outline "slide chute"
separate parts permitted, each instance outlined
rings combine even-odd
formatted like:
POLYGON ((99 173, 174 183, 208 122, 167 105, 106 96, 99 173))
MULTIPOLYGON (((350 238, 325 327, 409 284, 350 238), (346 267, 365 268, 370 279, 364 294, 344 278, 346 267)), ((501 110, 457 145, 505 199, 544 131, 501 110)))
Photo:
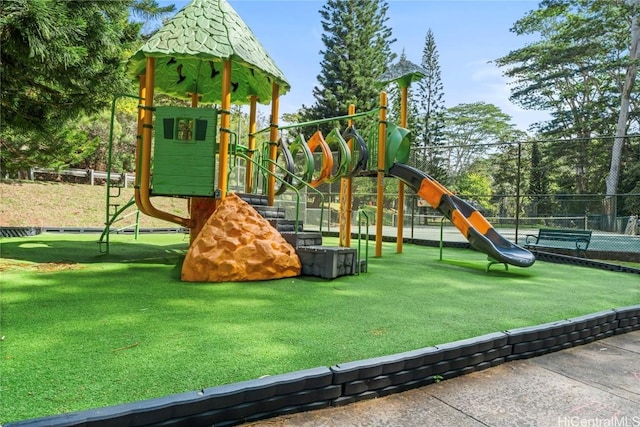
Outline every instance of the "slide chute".
POLYGON ((521 267, 530 267, 535 261, 535 257, 530 251, 512 243, 499 234, 484 217, 484 216, 471 205, 458 197, 426 173, 407 165, 394 163, 389 170, 389 174, 399 179, 415 191, 417 195, 421 197, 450 220, 469 242, 471 247, 488 255, 491 259, 501 263, 505 263, 521 267))

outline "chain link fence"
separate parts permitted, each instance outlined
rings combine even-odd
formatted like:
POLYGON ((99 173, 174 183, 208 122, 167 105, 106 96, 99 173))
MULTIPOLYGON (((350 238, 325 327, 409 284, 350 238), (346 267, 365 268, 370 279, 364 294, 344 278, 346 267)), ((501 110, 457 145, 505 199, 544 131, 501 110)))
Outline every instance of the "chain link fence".
MULTIPOLYGON (((480 211, 503 236, 522 245, 526 236, 544 228, 592 230, 593 234, 590 250, 598 250, 610 253, 632 253, 640 263, 640 136, 627 136, 624 143, 618 189, 624 191, 610 196, 603 193, 609 169, 612 138, 514 142, 468 147, 440 145, 427 148, 414 147, 408 163, 431 176, 480 211)), ((320 194, 301 186, 299 194, 289 189, 277 197, 276 205, 285 209, 287 218, 298 218, 306 228, 337 232, 339 225, 340 199, 340 180, 318 186, 320 194)), ((453 241, 465 241, 464 237, 438 212, 408 189, 404 201, 404 238, 453 241)), ((356 232, 367 217, 369 226, 376 226, 376 178, 370 173, 369 177, 353 177, 352 231, 356 232)), ((398 179, 386 178, 385 182, 383 233, 389 237, 398 236, 398 179)), ((241 159, 229 171, 229 191, 244 192, 245 166, 241 159)), ((82 169, 82 179, 93 181, 93 175, 82 169)), ((323 161, 316 153, 316 171, 323 161)), ((375 158, 369 158, 369 169, 376 164, 375 158)), ((112 174, 112 178, 128 177, 124 174, 112 174)), ((259 190, 263 183, 258 180, 256 186, 259 190)))
MULTIPOLYGON (((408 163, 431 176, 480 211, 503 236, 518 244, 523 244, 527 235, 535 235, 540 228, 593 230, 590 252, 631 254, 630 259, 640 263, 640 137, 634 135, 625 138, 619 175, 618 194, 604 195, 605 181, 609 173, 611 147, 614 138, 581 138, 569 140, 553 140, 490 144, 472 147, 446 146, 413 149, 408 163)), ((408 189, 404 201, 404 237, 418 239, 453 241, 466 241, 440 212, 432 208, 408 189)), ((324 207, 322 230, 338 232, 340 207, 339 202, 340 182, 319 185, 324 199, 306 192, 300 212, 307 227, 319 227, 320 211, 324 207)), ((374 177, 358 177, 353 179, 352 232, 358 227, 358 211, 367 212, 370 226, 375 225, 377 196, 374 177)), ((398 212, 398 181, 387 177, 385 184, 383 231, 387 236, 397 236, 398 212)), ((279 198, 278 204, 290 206, 295 203, 286 193, 279 198)))

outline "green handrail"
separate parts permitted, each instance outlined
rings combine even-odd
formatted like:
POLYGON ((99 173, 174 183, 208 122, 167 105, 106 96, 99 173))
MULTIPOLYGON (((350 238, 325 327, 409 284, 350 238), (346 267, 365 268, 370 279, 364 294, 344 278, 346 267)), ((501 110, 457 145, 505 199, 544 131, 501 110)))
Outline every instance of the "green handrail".
POLYGON ((321 206, 319 232, 322 232, 323 217, 324 207, 324 194, 312 186, 308 183, 302 180, 298 177, 292 174, 286 169, 279 165, 274 161, 270 159, 267 159, 268 162, 273 164, 282 171, 303 183, 308 189, 310 189, 320 195, 321 201, 321 206))
MULTIPOLYGON (((109 214, 109 210, 111 194, 111 173, 113 149, 113 142, 116 102, 121 98, 126 97, 136 99, 139 101, 143 101, 144 99, 137 95, 120 93, 115 95, 112 101, 109 133, 108 142, 107 167, 106 190, 106 201, 105 224, 105 228, 98 241, 99 244, 103 243, 103 238, 105 238, 106 248, 104 253, 109 254, 109 233, 110 225, 121 212, 121 210, 116 212, 114 216, 110 219, 109 214)), ((119 197, 121 191, 118 187, 118 195, 113 197, 119 197)), ((139 137, 138 135, 136 143, 138 146, 139 142, 139 137)), ((138 224, 136 227, 136 240, 138 236, 137 234, 138 224)), ((136 174, 136 182, 138 179, 138 174, 136 174)), ((101 252, 102 247, 100 246, 99 251, 101 252)), ((127 204, 128 207, 131 204, 127 204)))
POLYGON ((439 253, 439 260, 442 261, 443 259, 443 231, 444 223, 447 219, 444 215, 441 219, 440 230, 439 253))
POLYGON ((362 233, 361 229, 362 221, 362 216, 364 216, 366 225, 366 233, 365 256, 365 265, 368 269, 368 258, 369 236, 369 218, 367 213, 363 209, 359 209, 358 212, 358 274, 360 271, 360 267, 361 241, 362 233))
POLYGON ((230 135, 229 148, 229 153, 234 155, 229 155, 228 160, 227 185, 226 192, 228 192, 232 174, 234 170, 238 165, 237 158, 237 153, 241 152, 245 153, 249 151, 249 148, 245 146, 238 143, 238 137, 237 133, 229 130, 228 132, 230 135))
MULTIPOLYGON (((114 212, 110 219, 107 219, 106 226, 101 235, 98 242, 101 242, 103 238, 109 234, 111 230, 111 225, 116 222, 118 217, 127 209, 131 206, 135 204, 135 199, 133 196, 124 206, 114 212)), ((136 222, 134 225, 134 236, 137 241, 139 234, 139 215, 141 211, 137 210, 123 217, 123 219, 135 213, 136 215, 136 222)))
POLYGON ((299 213, 300 193, 295 187, 274 174, 262 165, 254 161, 248 156, 244 154, 239 152, 235 152, 234 155, 244 159, 249 162, 250 162, 268 174, 273 176, 277 180, 293 190, 296 194, 297 201, 296 204, 295 229, 295 234, 298 235, 299 213))
MULTIPOLYGON (((344 120, 353 119, 377 113, 379 112, 379 108, 375 108, 375 109, 364 112, 358 113, 351 115, 336 116, 334 117, 323 119, 319 119, 300 123, 296 123, 289 125, 282 126, 278 126, 278 130, 283 130, 319 124, 340 120, 344 120)), ((258 131, 253 134, 257 134, 265 132, 271 130, 271 125, 258 131)))

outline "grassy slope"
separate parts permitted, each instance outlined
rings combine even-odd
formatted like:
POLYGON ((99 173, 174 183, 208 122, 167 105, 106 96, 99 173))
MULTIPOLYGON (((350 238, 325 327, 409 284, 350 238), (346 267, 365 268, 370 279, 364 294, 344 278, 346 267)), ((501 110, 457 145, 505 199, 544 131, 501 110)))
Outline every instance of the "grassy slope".
MULTIPOLYGON (((106 187, 63 183, 35 181, 2 181, 0 185, 0 226, 96 227, 104 227, 106 211, 106 187)), ((186 199, 157 198, 152 201, 160 209, 177 214, 181 216, 186 215, 187 207, 186 199)), ((141 214, 140 227, 173 227, 173 224, 141 214)), ((133 195, 133 188, 122 189, 120 197, 111 199, 111 203, 118 203, 122 206, 129 201, 133 195)), ((132 216, 116 224, 116 227, 128 225, 135 221, 136 217, 132 216)), ((131 207, 126 213, 135 211, 131 207)), ((112 194, 116 194, 117 190, 113 190, 112 194)))

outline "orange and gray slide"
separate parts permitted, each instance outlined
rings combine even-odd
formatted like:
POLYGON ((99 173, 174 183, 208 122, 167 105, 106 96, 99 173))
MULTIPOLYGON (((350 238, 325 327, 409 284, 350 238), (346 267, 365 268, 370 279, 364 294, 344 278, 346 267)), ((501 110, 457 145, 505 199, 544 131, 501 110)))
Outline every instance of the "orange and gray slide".
POLYGON ((407 165, 394 163, 389 170, 389 174, 399 179, 415 191, 417 195, 421 197, 453 223, 456 228, 465 236, 472 248, 486 254, 495 261, 522 267, 530 267, 535 261, 535 256, 529 251, 510 242, 499 234, 484 217, 481 213, 468 203, 461 199, 424 172, 407 165))

